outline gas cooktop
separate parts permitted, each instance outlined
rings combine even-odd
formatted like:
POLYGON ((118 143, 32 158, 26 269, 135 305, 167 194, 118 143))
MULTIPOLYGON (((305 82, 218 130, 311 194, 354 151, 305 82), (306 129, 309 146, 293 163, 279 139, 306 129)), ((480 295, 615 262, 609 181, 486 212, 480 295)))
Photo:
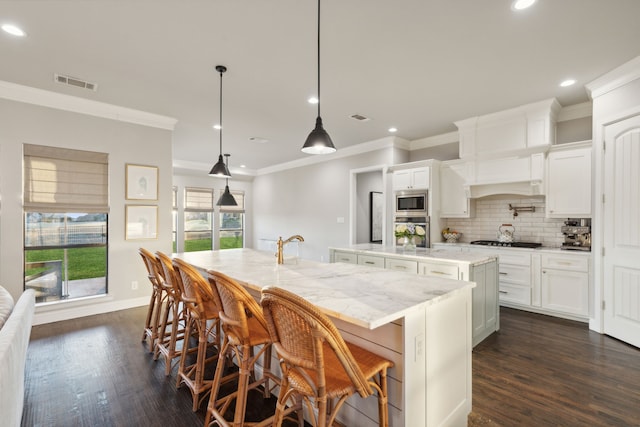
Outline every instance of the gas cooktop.
POLYGON ((470 242, 470 244, 478 245, 493 246, 505 247, 528 248, 537 248, 542 246, 542 243, 530 242, 524 242, 520 241, 516 242, 503 242, 491 240, 478 240, 470 242))

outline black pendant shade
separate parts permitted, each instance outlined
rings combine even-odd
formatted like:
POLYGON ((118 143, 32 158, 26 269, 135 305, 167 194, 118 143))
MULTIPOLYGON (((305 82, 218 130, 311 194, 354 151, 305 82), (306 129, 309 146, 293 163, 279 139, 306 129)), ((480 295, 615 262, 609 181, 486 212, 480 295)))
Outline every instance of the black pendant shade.
POLYGON ((223 160, 222 149, 222 81, 223 73, 227 71, 226 67, 219 64, 216 68, 220 75, 220 88, 219 109, 220 123, 219 136, 220 152, 218 162, 214 165, 209 173, 210 176, 226 178, 232 177, 227 166, 223 160))
POLYGON ((318 112, 316 120, 316 125, 307 138, 301 150, 303 152, 309 154, 327 154, 335 152, 336 149, 329 135, 323 127, 322 120, 320 113, 320 0, 318 0, 318 9, 317 40, 317 63, 318 67, 317 74, 317 86, 318 108, 318 112))
POLYGON ((329 135, 323 127, 321 118, 319 115, 316 120, 316 125, 307 138, 301 150, 305 153, 310 154, 327 154, 337 151, 329 135))
POLYGON ((237 206, 237 202, 233 196, 230 192, 229 187, 227 184, 224 191, 222 195, 219 199, 216 204, 218 206, 237 206))
POLYGON ((223 177, 230 177, 231 175, 228 169, 223 160, 223 156, 219 154, 219 157, 218 162, 214 165, 209 173, 210 176, 223 177))

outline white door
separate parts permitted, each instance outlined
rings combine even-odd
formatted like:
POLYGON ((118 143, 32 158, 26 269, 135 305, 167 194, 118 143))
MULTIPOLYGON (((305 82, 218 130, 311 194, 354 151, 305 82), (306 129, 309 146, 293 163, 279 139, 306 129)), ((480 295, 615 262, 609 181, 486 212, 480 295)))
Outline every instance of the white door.
POLYGON ((604 296, 605 300, 604 325, 603 332, 640 348, 640 116, 635 116, 606 127, 604 132, 606 146, 604 157, 605 196, 603 230, 604 236, 604 296))

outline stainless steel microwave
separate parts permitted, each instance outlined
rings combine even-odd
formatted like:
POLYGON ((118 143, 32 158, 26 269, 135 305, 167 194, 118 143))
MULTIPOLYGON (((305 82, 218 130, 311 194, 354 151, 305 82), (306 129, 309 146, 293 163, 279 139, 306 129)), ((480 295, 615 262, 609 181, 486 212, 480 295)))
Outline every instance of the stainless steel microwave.
POLYGON ((395 198, 395 216, 427 216, 428 212, 428 195, 426 191, 416 192, 401 191, 403 192, 397 192, 395 198))

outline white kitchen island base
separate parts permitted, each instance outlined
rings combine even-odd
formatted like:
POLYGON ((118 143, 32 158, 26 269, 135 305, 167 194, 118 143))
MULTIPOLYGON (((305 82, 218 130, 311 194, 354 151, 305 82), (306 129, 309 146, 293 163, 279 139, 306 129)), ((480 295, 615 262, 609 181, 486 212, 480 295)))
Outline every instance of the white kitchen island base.
MULTIPOLYGON (((220 271, 243 283, 255 296, 264 286, 275 286, 294 292, 317 306, 334 321, 346 341, 352 342, 393 361, 395 366, 388 371, 389 423, 390 427, 437 426, 465 426, 471 409, 472 296, 473 282, 412 275, 391 270, 382 270, 342 263, 321 263, 303 260, 277 265, 273 254, 246 249, 182 253, 174 255, 199 268, 203 272, 210 269, 220 271)), ((339 412, 338 418, 344 425, 352 427, 373 427, 378 425, 377 399, 373 396, 365 399, 353 395, 339 412)))

